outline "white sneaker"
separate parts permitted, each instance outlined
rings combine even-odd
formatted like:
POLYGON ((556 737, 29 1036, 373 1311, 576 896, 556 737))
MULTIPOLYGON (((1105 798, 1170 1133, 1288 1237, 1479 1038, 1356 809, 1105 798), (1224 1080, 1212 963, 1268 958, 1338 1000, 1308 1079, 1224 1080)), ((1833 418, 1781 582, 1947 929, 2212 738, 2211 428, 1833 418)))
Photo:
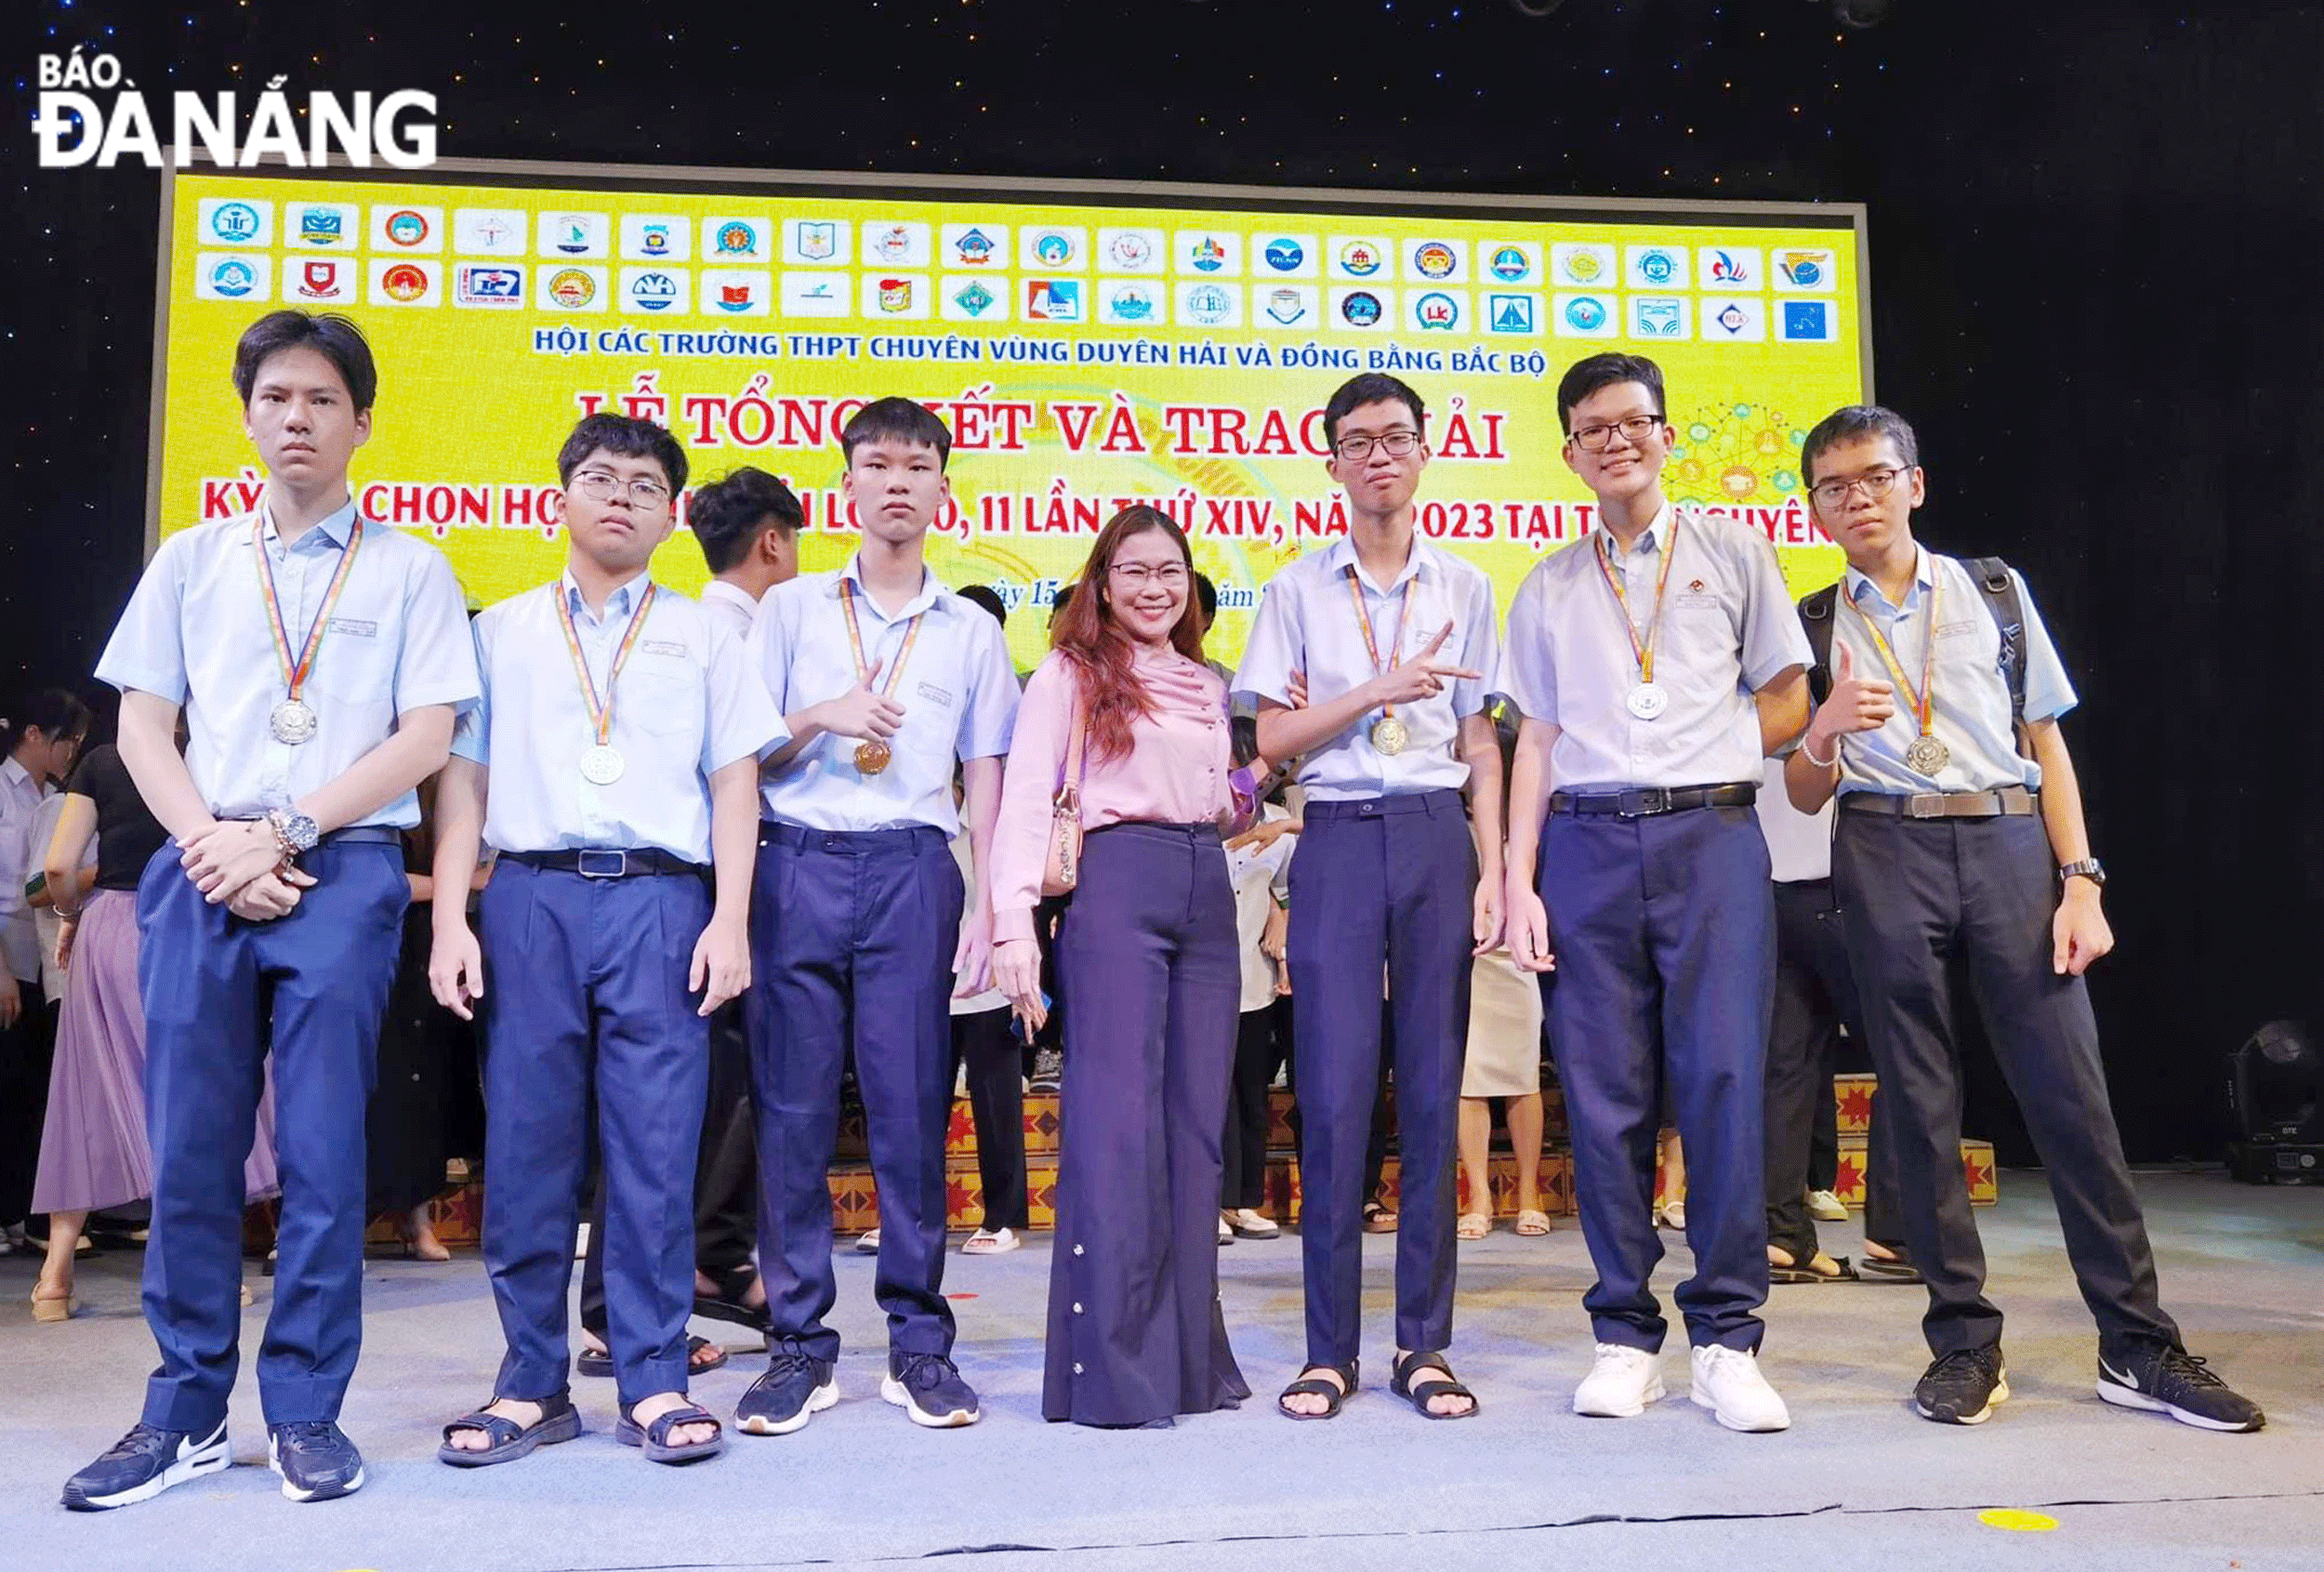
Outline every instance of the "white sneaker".
POLYGON ((1763 1376, 1753 1354, 1718 1345, 1705 1345, 1692 1350, 1692 1402, 1711 1410, 1720 1424, 1731 1430, 1750 1433, 1786 1431, 1790 1422, 1787 1407, 1763 1376))
POLYGON ((1251 1208, 1235 1209, 1226 1215, 1232 1232, 1242 1237, 1254 1238, 1273 1238, 1280 1235, 1279 1224, 1251 1208))
POLYGON ((1847 1208, 1831 1190, 1810 1190, 1806 1196, 1807 1209, 1815 1221, 1842 1222, 1848 1221, 1850 1215, 1847 1208))
POLYGON ((1595 1417, 1627 1418, 1641 1415, 1647 1404, 1662 1399, 1666 1392, 1659 1367, 1658 1354, 1627 1346, 1600 1342, 1595 1345, 1595 1361, 1589 1376, 1578 1386, 1571 1404, 1576 1414, 1595 1417))

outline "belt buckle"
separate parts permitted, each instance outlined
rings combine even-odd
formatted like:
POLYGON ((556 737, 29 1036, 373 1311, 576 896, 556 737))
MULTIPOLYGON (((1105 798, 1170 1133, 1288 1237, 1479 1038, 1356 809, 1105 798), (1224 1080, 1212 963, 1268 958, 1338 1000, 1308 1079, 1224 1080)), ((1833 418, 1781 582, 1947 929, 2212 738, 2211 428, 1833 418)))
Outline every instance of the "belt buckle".
POLYGON ((627 875, 627 852, 622 850, 581 849, 576 855, 576 871, 583 877, 592 878, 622 878, 627 875))
POLYGON ((1671 811, 1671 788, 1629 788, 1618 795, 1617 813, 1619 818, 1630 819, 1664 813, 1671 811))
POLYGON ((1907 796, 1905 811, 1908 816, 1916 819, 1925 819, 1945 816, 1945 799, 1942 793, 1924 793, 1907 796))

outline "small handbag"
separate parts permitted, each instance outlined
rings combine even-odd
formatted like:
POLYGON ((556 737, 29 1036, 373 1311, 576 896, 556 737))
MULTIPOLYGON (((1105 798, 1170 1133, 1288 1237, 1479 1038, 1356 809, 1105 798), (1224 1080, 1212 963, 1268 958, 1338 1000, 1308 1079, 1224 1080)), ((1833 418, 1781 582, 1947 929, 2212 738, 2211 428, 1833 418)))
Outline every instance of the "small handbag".
POLYGON ((1086 778, 1087 724, 1080 695, 1076 692, 1067 751, 1052 806, 1052 817, 1041 886, 1044 898, 1070 894, 1077 885, 1084 833, 1081 808, 1081 790, 1086 778))

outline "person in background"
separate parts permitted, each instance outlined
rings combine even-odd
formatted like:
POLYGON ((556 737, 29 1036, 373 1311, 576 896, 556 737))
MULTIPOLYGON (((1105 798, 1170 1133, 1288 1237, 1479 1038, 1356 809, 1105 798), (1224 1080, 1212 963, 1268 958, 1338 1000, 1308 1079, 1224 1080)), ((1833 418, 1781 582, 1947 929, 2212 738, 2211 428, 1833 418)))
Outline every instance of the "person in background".
MULTIPOLYGON (((147 1137, 145 1020, 138 983, 139 942, 136 907, 138 878, 168 838, 141 799, 112 744, 96 746, 79 763, 62 793, 59 826, 46 852, 47 881, 67 927, 70 967, 32 1202, 49 1217, 48 1256, 32 1295, 35 1321, 63 1321, 75 1312, 73 1245, 90 1212, 126 1206, 153 1193, 153 1163, 147 1137), (93 844, 97 857, 93 880, 76 878, 93 844)), ((271 1086, 257 1106, 255 1138, 243 1168, 246 1204, 277 1193, 271 1086)))
MULTIPOLYGON (((1066 1002, 1057 963, 1056 934, 1070 898, 1066 896, 1044 897, 1036 907, 1035 928, 1041 957, 1041 987, 1051 997, 1046 1019, 1031 1036, 1030 1063, 1027 1071, 1028 1091, 1055 1095, 1061 1087, 1066 1002)), ((1076 587, 1069 582, 1057 588, 1050 606, 1048 628, 1051 641, 1076 587)))
POLYGON ((26 884, 42 879, 45 847, 33 844, 34 826, 45 800, 68 772, 88 725, 89 711, 77 698, 62 690, 47 689, 25 696, 0 725, 0 1254, 23 1248, 54 1043, 42 982, 41 943, 26 884))
MULTIPOLYGON (((1517 967, 1504 945, 1473 959, 1459 1117, 1459 1154, 1469 1203, 1458 1221, 1457 1236, 1469 1241, 1488 1235, 1494 1213, 1489 1161, 1492 1102, 1501 1099, 1513 1157, 1517 1211, 1512 1232, 1526 1238, 1546 1235, 1552 1227, 1540 1202, 1539 1170, 1543 1142, 1544 1106, 1540 1082, 1544 1013, 1539 987, 1529 973, 1517 967)), ((1517 723, 1505 711, 1495 722, 1505 767, 1512 760, 1517 723)))
MULTIPOLYGON (((1285 807, 1262 799, 1258 822, 1225 844, 1229 878, 1235 898, 1241 975, 1238 1026, 1225 1133, 1219 1239, 1222 1245, 1237 1238, 1272 1239, 1280 1235, 1280 1225, 1259 1209, 1266 1205, 1266 1145, 1269 1090, 1276 1064, 1276 1002, 1289 984, 1282 960, 1287 931, 1288 864, 1297 845, 1297 824, 1285 807)), ((1233 760, 1237 768, 1250 768, 1258 760, 1255 719, 1238 716, 1232 722, 1233 760)))

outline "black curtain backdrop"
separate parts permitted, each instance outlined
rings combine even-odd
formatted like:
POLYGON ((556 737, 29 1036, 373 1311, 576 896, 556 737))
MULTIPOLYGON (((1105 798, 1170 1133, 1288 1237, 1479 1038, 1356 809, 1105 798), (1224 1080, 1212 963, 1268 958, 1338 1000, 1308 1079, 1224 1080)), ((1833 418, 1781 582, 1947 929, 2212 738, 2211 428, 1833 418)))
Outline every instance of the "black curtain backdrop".
POLYGON ((2030 578, 2084 700, 2066 729, 2079 761, 2120 948, 2092 974, 2119 1111, 2135 1158, 2213 1154, 2225 1133, 2221 1057, 2265 1018, 2314 1014, 2318 992, 2315 607, 2324 588, 2324 548, 2312 519, 2324 474, 2324 208, 2317 181, 2324 134, 2324 10, 2282 0, 2183 6, 1900 0, 1881 26, 1845 29, 1824 0, 1572 0, 1538 20, 1503 0, 1151 1, 887 0, 770 7, 174 5, 19 0, 6 20, 16 112, 0 143, 13 266, 0 335, 7 349, 5 525, 0 523, 0 687, 83 682, 141 564, 158 177, 144 169, 40 171, 30 132, 37 52, 110 48, 142 89, 334 89, 426 87, 439 94, 442 155, 1651 197, 1861 201, 1869 205, 1877 391, 1919 425, 1932 489, 1920 534, 1944 550, 2006 554, 2030 578))

